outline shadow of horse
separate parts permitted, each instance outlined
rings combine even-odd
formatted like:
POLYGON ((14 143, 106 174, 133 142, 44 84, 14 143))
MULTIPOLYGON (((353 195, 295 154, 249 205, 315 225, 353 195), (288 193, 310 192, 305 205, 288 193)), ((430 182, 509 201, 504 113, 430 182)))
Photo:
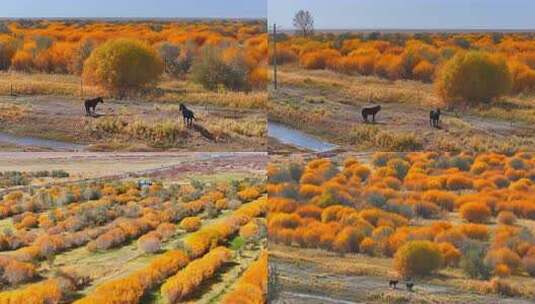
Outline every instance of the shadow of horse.
POLYGON ((193 129, 197 131, 204 137, 212 141, 213 141, 217 142, 217 138, 210 132, 204 127, 196 123, 193 123, 192 125, 193 129))

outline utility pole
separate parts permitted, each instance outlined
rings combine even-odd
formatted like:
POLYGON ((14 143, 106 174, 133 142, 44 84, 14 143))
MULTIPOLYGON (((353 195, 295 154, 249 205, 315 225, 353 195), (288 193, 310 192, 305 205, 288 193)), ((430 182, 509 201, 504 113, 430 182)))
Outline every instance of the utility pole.
POLYGON ((80 82, 80 94, 82 98, 84 97, 83 86, 83 80, 81 77, 80 82))
POLYGON ((273 25, 273 72, 274 74, 273 81, 274 88, 276 91, 278 86, 277 81, 277 51, 276 47, 277 41, 277 30, 275 22, 273 25))

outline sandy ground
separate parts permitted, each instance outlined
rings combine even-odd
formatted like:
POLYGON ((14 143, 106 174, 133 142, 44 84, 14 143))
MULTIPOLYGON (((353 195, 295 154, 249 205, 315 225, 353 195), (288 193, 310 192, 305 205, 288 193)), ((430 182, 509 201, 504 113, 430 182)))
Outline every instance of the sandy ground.
MULTIPOLYGON (((171 180, 175 180, 191 176, 202 175, 206 178, 216 173, 225 172, 236 174, 264 174, 268 159, 267 153, 260 152, 226 153, 203 153, 199 152, 187 153, 156 152, 146 153, 104 153, 84 152, 78 153, 56 152, 12 153, 0 152, 0 167, 2 171, 29 171, 56 170, 61 169, 66 171, 71 175, 67 178, 58 179, 46 178, 39 178, 32 180, 32 185, 39 186, 50 184, 65 183, 87 179, 102 178, 118 178, 126 176, 145 176, 164 177, 171 180)), ((18 189, 26 189, 25 185, 2 190, 3 191, 18 189)))
MULTIPOLYGON (((75 98, 52 96, 0 96, 0 103, 7 105, 16 105, 25 109, 25 114, 19 119, 14 122, 0 120, 0 132, 16 136, 55 140, 63 142, 86 145, 88 150, 100 151, 105 150, 142 151, 159 150, 147 143, 137 140, 126 140, 122 138, 97 138, 91 134, 87 126, 96 120, 106 117, 115 117, 128 121, 141 120, 147 124, 169 120, 182 122, 181 114, 178 110, 178 104, 151 103, 133 100, 108 100, 97 106, 96 117, 86 116, 82 101, 75 98)), ((231 119, 237 121, 265 121, 265 112, 261 110, 238 110, 215 107, 189 106, 195 113, 198 119, 195 123, 195 128, 188 129, 189 137, 186 141, 168 149, 172 150, 195 151, 266 151, 266 138, 259 138, 235 135, 223 140, 215 140, 206 133, 206 128, 210 126, 210 121, 214 119, 231 119)), ((18 143, 0 143, 0 149, 5 151, 32 150, 38 148, 18 143)), ((52 149, 42 147, 38 150, 44 151, 52 149)))
POLYGON ((322 250, 306 249, 270 244, 270 265, 276 269, 280 291, 278 298, 274 303, 388 303, 419 303, 462 304, 466 303, 483 304, 487 303, 498 304, 524 304, 533 303, 532 300, 516 298, 505 298, 495 295, 480 295, 469 291, 461 290, 450 285, 439 284, 423 280, 415 280, 414 292, 407 291, 401 282, 396 290, 388 288, 388 282, 393 276, 390 272, 391 266, 386 259, 372 258, 359 255, 347 255, 343 257, 322 250))
MULTIPOLYGON (((483 117, 465 111, 449 112, 442 108, 441 125, 439 129, 431 128, 429 122, 429 109, 434 109, 437 105, 422 105, 415 103, 401 102, 381 103, 382 109, 377 115, 375 126, 381 130, 397 133, 414 133, 421 138, 423 150, 438 149, 444 148, 446 141, 465 149, 470 148, 479 141, 504 142, 514 138, 517 145, 528 148, 535 149, 535 126, 522 122, 515 122, 483 117)), ((349 144, 347 140, 347 134, 353 127, 364 126, 364 122, 361 115, 361 108, 369 104, 367 100, 355 99, 350 90, 363 90, 366 86, 361 83, 353 85, 350 78, 344 78, 341 85, 334 87, 330 87, 318 85, 304 85, 292 83, 285 83, 285 78, 314 77, 327 80, 338 75, 323 71, 308 71, 285 68, 281 74, 281 84, 277 91, 271 91, 272 108, 282 105, 305 111, 305 117, 311 113, 321 113, 320 118, 304 124, 300 124, 293 121, 287 121, 273 112, 269 112, 270 118, 290 125, 295 128, 322 138, 327 142, 342 145, 348 149, 371 150, 378 150, 374 146, 359 144, 349 144)), ((431 94, 426 92, 421 94, 431 94)))

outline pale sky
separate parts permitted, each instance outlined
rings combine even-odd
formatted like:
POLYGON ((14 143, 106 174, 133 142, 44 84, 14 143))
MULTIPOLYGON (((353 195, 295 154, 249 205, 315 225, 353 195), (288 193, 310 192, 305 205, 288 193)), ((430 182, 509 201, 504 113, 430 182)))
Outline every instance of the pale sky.
POLYGON ((0 17, 15 17, 19 18, 28 17, 151 17, 212 18, 266 18, 267 0, 1 0, 0 7, 0 17))
POLYGON ((531 0, 268 0, 268 21, 270 25, 275 22, 283 28, 291 29, 293 16, 300 8, 308 10, 313 14, 315 21, 315 27, 319 29, 535 29, 535 1, 531 0))

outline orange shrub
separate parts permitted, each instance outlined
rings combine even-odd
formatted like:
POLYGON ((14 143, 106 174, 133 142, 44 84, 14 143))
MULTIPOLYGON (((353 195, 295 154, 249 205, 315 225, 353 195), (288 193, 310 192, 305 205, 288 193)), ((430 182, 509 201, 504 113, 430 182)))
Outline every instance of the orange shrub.
POLYGON ((239 192, 238 191, 238 196, 242 201, 247 202, 252 201, 260 197, 261 195, 260 191, 255 187, 249 187, 245 189, 239 192))
POLYGON ((511 72, 512 78, 512 92, 517 93, 527 92, 527 93, 535 91, 535 71, 527 65, 523 63, 516 61, 509 61, 509 68, 511 72))
POLYGON ((457 198, 457 195, 453 193, 445 191, 435 190, 429 190, 425 192, 424 191, 422 198, 425 201, 429 201, 434 203, 441 207, 443 209, 449 211, 453 211, 455 202, 457 198))
POLYGON ((324 49, 324 50, 309 52, 301 56, 300 61, 300 65, 306 69, 326 69, 328 61, 334 60, 340 56, 339 52, 335 50, 329 49, 324 49))
POLYGON ((189 263, 189 257, 180 250, 171 250, 157 257, 147 266, 130 274, 126 277, 109 281, 97 286, 95 290, 82 299, 78 300, 73 303, 80 304, 111 303, 138 303, 147 290, 154 287, 164 279, 175 273, 189 263))
POLYGON ((333 250, 342 253, 358 252, 360 243, 363 241, 364 236, 361 232, 354 228, 350 227, 346 227, 336 235, 333 244, 333 250))
POLYGON ((192 232, 196 231, 201 227, 202 223, 200 218, 198 217, 187 217, 183 219, 180 224, 180 228, 188 232, 192 232))
POLYGON ((200 286, 202 282, 212 277, 219 268, 225 263, 229 262, 232 258, 232 254, 230 250, 224 247, 218 247, 213 249, 201 258, 193 261, 180 271, 165 282, 161 288, 161 292, 168 302, 169 303, 174 303, 181 300, 184 297, 192 293, 200 286))
POLYGON ((494 274, 499 277, 504 278, 502 277, 507 277, 511 275, 511 269, 505 264, 497 264, 494 270, 494 274))
POLYGON ((447 179, 446 184, 448 189, 454 191, 466 189, 470 189, 473 187, 473 183, 471 179, 463 175, 457 174, 450 176, 447 179))
POLYGON ((488 227, 485 225, 477 224, 473 224, 469 223, 471 224, 462 224, 458 226, 458 228, 463 234, 472 239, 474 239, 482 241, 486 241, 488 240, 490 236, 488 227))
POLYGON ((361 242, 359 246, 359 252, 370 255, 374 255, 375 254, 376 246, 377 246, 376 241, 369 237, 365 237, 361 242))
POLYGON ((259 235, 260 231, 260 227, 259 226, 256 222, 252 221, 241 227, 239 231, 239 235, 243 238, 247 240, 255 238, 259 235))
POLYGON ((435 69, 434 65, 429 62, 426 60, 422 60, 413 68, 412 73, 414 78, 418 80, 420 80, 424 82, 430 82, 432 81, 435 69))
POLYGON ((497 219, 500 224, 509 225, 513 225, 515 224, 517 219, 514 213, 513 212, 504 210, 504 211, 499 212, 497 219))
POLYGON ((30 72, 34 67, 33 60, 33 58, 30 52, 26 50, 20 50, 15 53, 15 54, 12 59, 11 65, 13 69, 17 70, 18 71, 30 72))
POLYGON ((29 285, 21 289, 6 291, 0 293, 0 303, 4 304, 25 304, 29 303, 36 304, 42 304, 59 303, 62 299, 62 292, 59 280, 50 279, 45 281, 29 285))
POLYGON ((221 301, 222 304, 261 304, 266 302, 266 298, 268 277, 268 256, 267 252, 262 252, 258 260, 251 264, 239 279, 234 289, 225 295, 221 301))
MULTIPOLYGON (((291 49, 287 47, 279 46, 281 47, 277 47, 276 56, 277 65, 278 64, 285 64, 295 62, 299 59, 296 53, 291 49)), ((272 52, 270 52, 270 58, 269 63, 272 64, 274 63, 274 55, 276 55, 272 52)))
POLYGON ((480 223, 484 223, 488 221, 491 215, 491 211, 486 204, 477 202, 473 202, 471 203, 467 203, 462 205, 459 211, 462 218, 470 222, 480 223))
POLYGON ((519 256, 513 251, 506 247, 500 247, 502 248, 493 249, 489 250, 485 258, 485 263, 492 266, 495 270, 499 265, 505 265, 513 272, 519 269, 521 265, 521 260, 519 256))
POLYGON ((306 205, 299 207, 296 211, 296 213, 302 218, 313 218, 317 220, 321 220, 322 211, 324 211, 320 208, 316 206, 312 205, 306 205))
POLYGON ((443 256, 443 261, 445 266, 457 267, 461 258, 462 254, 461 253, 456 247, 451 244, 446 242, 443 242, 438 244, 440 250, 443 256))

